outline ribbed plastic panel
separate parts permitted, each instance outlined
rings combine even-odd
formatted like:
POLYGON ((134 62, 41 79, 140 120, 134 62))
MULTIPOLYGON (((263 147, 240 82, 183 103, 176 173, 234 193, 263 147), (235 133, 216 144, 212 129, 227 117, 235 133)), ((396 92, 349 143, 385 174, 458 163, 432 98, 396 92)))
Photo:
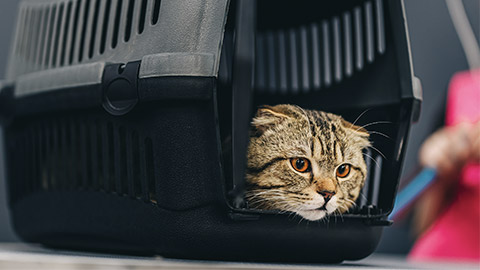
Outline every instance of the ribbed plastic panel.
POLYGON ((19 17, 20 28, 16 36, 13 53, 23 65, 18 66, 16 72, 18 74, 79 63, 87 61, 95 56, 100 56, 104 54, 109 54, 121 43, 134 42, 138 35, 142 34, 146 28, 153 26, 158 22, 160 9, 160 0, 143 0, 139 1, 129 0, 74 0, 72 1, 37 1, 22 5, 19 17))
POLYGON ((7 79, 13 80, 20 75, 48 69, 100 61, 118 63, 141 60, 143 56, 159 53, 208 53, 216 55, 219 51, 228 1, 218 0, 103 0, 23 0, 20 6, 15 36, 11 52, 7 79))
POLYGON ((287 29, 279 29, 262 31, 257 34, 255 86, 260 92, 288 94, 306 93, 328 87, 334 83, 339 83, 343 80, 364 69, 366 65, 373 63, 378 56, 384 54, 386 49, 383 0, 368 1, 340 14, 335 14, 318 22, 287 29))
POLYGON ((11 186, 12 193, 10 199, 14 202, 32 193, 43 191, 81 190, 102 191, 154 203, 157 202, 155 184, 152 145, 152 139, 147 136, 127 127, 112 122, 99 119, 80 117, 57 117, 53 119, 38 121, 28 126, 26 130, 21 131, 10 146, 14 148, 12 159, 14 164, 19 164, 23 167, 11 171, 15 180, 11 186))

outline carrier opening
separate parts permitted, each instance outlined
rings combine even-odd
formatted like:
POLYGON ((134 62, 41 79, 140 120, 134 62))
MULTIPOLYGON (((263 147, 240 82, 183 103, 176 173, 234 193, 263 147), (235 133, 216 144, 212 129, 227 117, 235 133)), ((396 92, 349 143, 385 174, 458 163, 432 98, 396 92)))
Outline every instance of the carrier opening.
MULTIPOLYGON (((340 115, 349 121, 369 130, 372 146, 363 152, 368 170, 364 187, 353 208, 344 216, 359 217, 377 217, 390 211, 399 174, 404 143, 411 117, 406 103, 398 99, 400 83, 396 75, 394 44, 393 35, 387 31, 391 26, 385 19, 389 11, 383 0, 331 3, 298 2, 293 5, 288 1, 259 1, 250 7, 241 6, 232 1, 227 22, 219 71, 218 105, 225 174, 225 191, 230 205, 234 211, 253 213, 278 213, 278 211, 260 210, 249 207, 244 198, 245 184, 244 162, 246 151, 235 151, 235 137, 245 140, 251 120, 260 105, 293 104, 307 109, 327 111, 340 115), (238 55, 238 46, 251 46, 255 53, 238 55), (250 88, 243 82, 249 78, 245 66, 254 69, 250 88), (244 100, 239 102, 235 93, 241 87, 244 100), (248 120, 235 118, 235 115, 249 115, 248 120), (254 18, 243 15, 246 11, 255 13, 254 18), (242 168, 242 178, 236 167, 240 161, 242 168), (244 31, 249 26, 253 31, 244 31), (240 81, 235 76, 242 76, 240 81)), ((245 141, 240 145, 247 146, 245 141)))

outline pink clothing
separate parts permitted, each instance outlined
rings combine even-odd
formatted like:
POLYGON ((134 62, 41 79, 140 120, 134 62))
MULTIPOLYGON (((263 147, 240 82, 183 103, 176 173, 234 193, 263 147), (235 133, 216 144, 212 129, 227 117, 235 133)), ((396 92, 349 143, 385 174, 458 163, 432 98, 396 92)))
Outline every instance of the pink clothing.
MULTIPOLYGON (((420 260, 467 260, 480 262, 480 164, 469 164, 463 168, 459 181, 458 191, 452 203, 423 235, 418 239, 409 255, 409 259, 420 260)), ((476 70, 471 72, 463 72, 455 74, 450 83, 446 112, 446 125, 450 126, 458 124, 462 122, 476 122, 480 121, 480 70, 476 70)))

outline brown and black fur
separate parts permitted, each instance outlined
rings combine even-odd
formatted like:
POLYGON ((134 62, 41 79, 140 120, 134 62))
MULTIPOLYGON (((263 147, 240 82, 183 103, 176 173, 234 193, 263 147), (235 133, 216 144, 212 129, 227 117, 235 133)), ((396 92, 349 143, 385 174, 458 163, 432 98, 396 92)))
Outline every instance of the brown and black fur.
POLYGON ((366 147, 370 146, 369 135, 367 131, 344 120, 341 116, 320 111, 306 110, 294 105, 278 105, 272 107, 266 106, 259 109, 252 122, 252 128, 247 157, 247 197, 250 207, 293 212, 309 220, 318 220, 333 212, 342 213, 348 211, 358 197, 365 181, 367 170, 362 151, 366 147), (289 161, 294 158, 304 158, 311 162, 311 171, 302 173, 295 170, 289 161), (351 164, 350 176, 340 179, 336 176, 336 169, 342 164, 351 164), (322 191, 328 191, 334 197, 324 197, 322 191))

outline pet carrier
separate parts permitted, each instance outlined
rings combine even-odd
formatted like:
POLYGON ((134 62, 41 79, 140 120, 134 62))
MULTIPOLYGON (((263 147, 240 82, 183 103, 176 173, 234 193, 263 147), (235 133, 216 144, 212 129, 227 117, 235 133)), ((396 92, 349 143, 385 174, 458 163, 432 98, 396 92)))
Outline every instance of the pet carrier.
POLYGON ((1 91, 1 113, 5 131, 5 145, 9 204, 15 229, 22 239, 51 247, 132 254, 159 254, 170 257, 207 259, 306 262, 337 262, 362 258, 374 252, 383 228, 391 223, 386 217, 392 208, 410 124, 419 115, 420 89, 413 77, 402 1, 370 0, 331 1, 177 0, 32 0, 21 2, 5 85, 1 91), (317 222, 307 222, 288 214, 250 209, 243 199, 245 158, 249 123, 257 105, 287 103, 339 113, 352 122, 360 115, 356 124, 370 125, 374 147, 368 154, 369 176, 356 208, 344 215, 317 222))

